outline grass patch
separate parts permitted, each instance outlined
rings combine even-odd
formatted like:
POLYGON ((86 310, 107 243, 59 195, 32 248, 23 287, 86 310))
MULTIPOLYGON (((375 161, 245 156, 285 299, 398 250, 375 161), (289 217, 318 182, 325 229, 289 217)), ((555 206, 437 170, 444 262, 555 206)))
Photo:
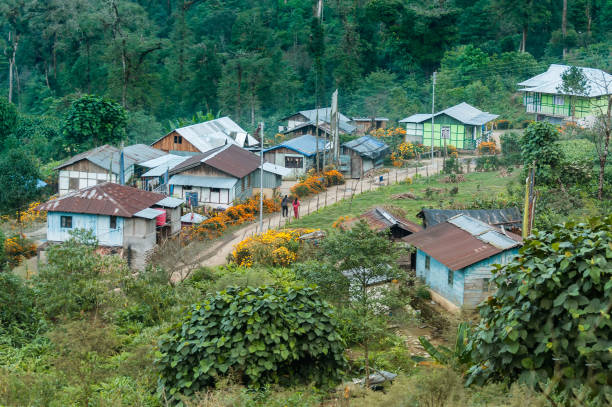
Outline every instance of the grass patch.
POLYGON ((321 209, 287 225, 292 228, 318 228, 329 230, 333 222, 341 216, 357 216, 376 206, 387 205, 395 206, 404 210, 408 219, 420 223, 416 215, 423 207, 436 208, 449 208, 455 205, 466 205, 477 199, 490 199, 507 190, 510 183, 518 186, 519 170, 506 177, 501 177, 499 171, 464 174, 465 181, 457 184, 441 182, 446 176, 442 175, 426 178, 419 178, 412 184, 398 184, 383 186, 376 190, 355 195, 352 201, 347 199, 321 209), (410 192, 419 199, 393 199, 391 196, 410 192), (459 190, 455 195, 451 195, 450 190, 457 185, 459 190), (431 194, 427 194, 428 189, 433 190, 431 194))

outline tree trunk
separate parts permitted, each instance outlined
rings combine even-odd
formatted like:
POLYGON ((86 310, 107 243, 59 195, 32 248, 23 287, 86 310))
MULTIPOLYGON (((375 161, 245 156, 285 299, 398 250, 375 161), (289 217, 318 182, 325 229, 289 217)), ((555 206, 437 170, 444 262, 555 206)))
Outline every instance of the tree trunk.
POLYGON ((12 49, 11 53, 8 58, 9 60, 9 85, 8 102, 11 103, 12 101, 13 89, 14 75, 16 67, 16 53, 18 48, 19 36, 9 31, 9 43, 11 43, 12 49))
POLYGON ((592 19, 590 10, 591 6, 590 1, 587 1, 586 6, 585 15, 586 13, 587 25, 587 37, 590 38, 591 32, 591 25, 592 19))
POLYGON ((567 51, 567 47, 565 42, 567 34, 567 0, 563 0, 562 21, 562 29, 563 49, 563 53, 562 55, 564 59, 565 59, 567 51))
POLYGON ((367 338, 364 342, 364 347, 365 367, 365 377, 364 381, 365 387, 367 390, 369 387, 369 350, 367 338))
POLYGON ((520 52, 524 53, 525 51, 526 53, 526 43, 528 27, 527 25, 524 25, 522 31, 522 38, 520 48, 520 52))
POLYGON ((237 116, 238 120, 240 120, 241 116, 241 94, 242 72, 242 68, 239 61, 237 68, 237 86, 238 84, 237 93, 237 104, 236 102, 237 116))
POLYGON ((255 89, 254 82, 252 82, 251 85, 251 125, 254 126, 255 124, 255 89))

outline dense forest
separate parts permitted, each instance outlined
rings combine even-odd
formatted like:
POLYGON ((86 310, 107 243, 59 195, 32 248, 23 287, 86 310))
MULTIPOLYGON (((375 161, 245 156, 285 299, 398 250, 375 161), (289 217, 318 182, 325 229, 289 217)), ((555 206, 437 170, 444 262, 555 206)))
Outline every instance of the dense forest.
POLYGON ((62 121, 72 102, 84 94, 95 94, 116 101, 127 110, 126 131, 130 142, 150 142, 174 124, 188 121, 199 112, 230 116, 249 130, 262 118, 272 130, 284 116, 299 109, 328 105, 331 93, 338 87, 342 113, 361 116, 384 115, 393 120, 431 109, 431 73, 438 71, 436 110, 465 101, 518 124, 526 118, 514 93, 517 82, 543 70, 551 61, 611 69, 612 1, 608 0, 435 0, 335 0, 326 2, 290 0, 230 0, 226 1, 172 0, 4 0, 0 6, 0 91, 14 103, 22 114, 20 127, 0 135, 4 139, 14 134, 8 145, 24 145, 36 139, 36 154, 43 163, 66 155, 66 141, 61 138, 62 121))

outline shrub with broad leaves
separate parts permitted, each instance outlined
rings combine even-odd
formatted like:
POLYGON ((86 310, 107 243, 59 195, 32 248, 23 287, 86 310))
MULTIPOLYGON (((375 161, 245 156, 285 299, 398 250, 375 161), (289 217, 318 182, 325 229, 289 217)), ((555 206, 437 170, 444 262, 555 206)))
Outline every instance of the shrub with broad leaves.
POLYGON ((288 385, 299 383, 313 383, 324 387, 336 385, 347 365, 344 355, 344 345, 337 331, 337 325, 331 306, 321 299, 313 288, 305 287, 279 288, 269 286, 257 288, 244 288, 232 287, 208 297, 202 302, 192 305, 186 312, 182 321, 173 327, 161 338, 155 363, 160 373, 158 392, 175 403, 181 401, 181 396, 188 396, 212 386, 221 378, 231 375, 242 383, 256 387, 269 383, 288 385))
POLYGON ((481 383, 487 380, 518 380, 532 384, 549 382, 558 391, 567 391, 585 385, 594 400, 611 390, 612 352, 612 322, 611 317, 612 299, 612 214, 606 218, 594 218, 584 223, 569 222, 555 227, 550 231, 537 232, 534 237, 526 242, 516 260, 504 266, 498 266, 494 272, 494 281, 498 288, 496 293, 480 306, 481 320, 475 331, 472 341, 474 366, 470 370, 469 382, 481 383))

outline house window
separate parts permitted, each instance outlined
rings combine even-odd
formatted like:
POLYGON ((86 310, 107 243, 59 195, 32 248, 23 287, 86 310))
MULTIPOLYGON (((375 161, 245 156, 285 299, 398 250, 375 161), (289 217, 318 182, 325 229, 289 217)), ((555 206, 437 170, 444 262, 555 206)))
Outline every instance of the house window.
POLYGON ((109 228, 112 229, 117 229, 117 217, 115 216, 110 216, 109 228))
POLYGON ((182 144, 182 138, 183 140, 182 136, 176 135, 174 137, 174 143, 177 144, 182 144))
POLYGON ((78 190, 79 188, 79 179, 77 178, 70 177, 69 180, 69 189, 72 190, 78 190))
POLYGON ((61 216, 60 220, 60 224, 61 228, 72 228, 72 216, 61 216))
POLYGON ((430 256, 427 255, 425 258, 425 269, 427 270, 431 269, 430 268, 431 259, 430 256))
POLYGON ((554 104, 557 105, 563 106, 564 104, 564 96, 560 95, 555 95, 554 98, 554 104))
POLYGON ((303 168, 303 157, 294 157, 286 156, 285 159, 285 167, 288 168, 303 168))
POLYGON ((218 188, 211 188, 210 191, 212 193, 220 193, 220 189, 218 188))
POLYGON ((181 187, 183 188, 182 189, 186 191, 191 190, 192 190, 192 186, 185 185, 181 187))
POLYGON ((251 188, 251 182, 252 182, 251 180, 252 174, 249 174, 247 180, 247 187, 250 188, 251 188))
POLYGON ((245 178, 242 178, 241 183, 243 192, 245 189, 245 178))
POLYGON ((490 279, 488 278, 484 278, 482 281, 482 291, 485 292, 489 291, 490 289, 490 279))
POLYGON ((452 286, 453 284, 454 274, 452 270, 448 269, 448 285, 452 286))

